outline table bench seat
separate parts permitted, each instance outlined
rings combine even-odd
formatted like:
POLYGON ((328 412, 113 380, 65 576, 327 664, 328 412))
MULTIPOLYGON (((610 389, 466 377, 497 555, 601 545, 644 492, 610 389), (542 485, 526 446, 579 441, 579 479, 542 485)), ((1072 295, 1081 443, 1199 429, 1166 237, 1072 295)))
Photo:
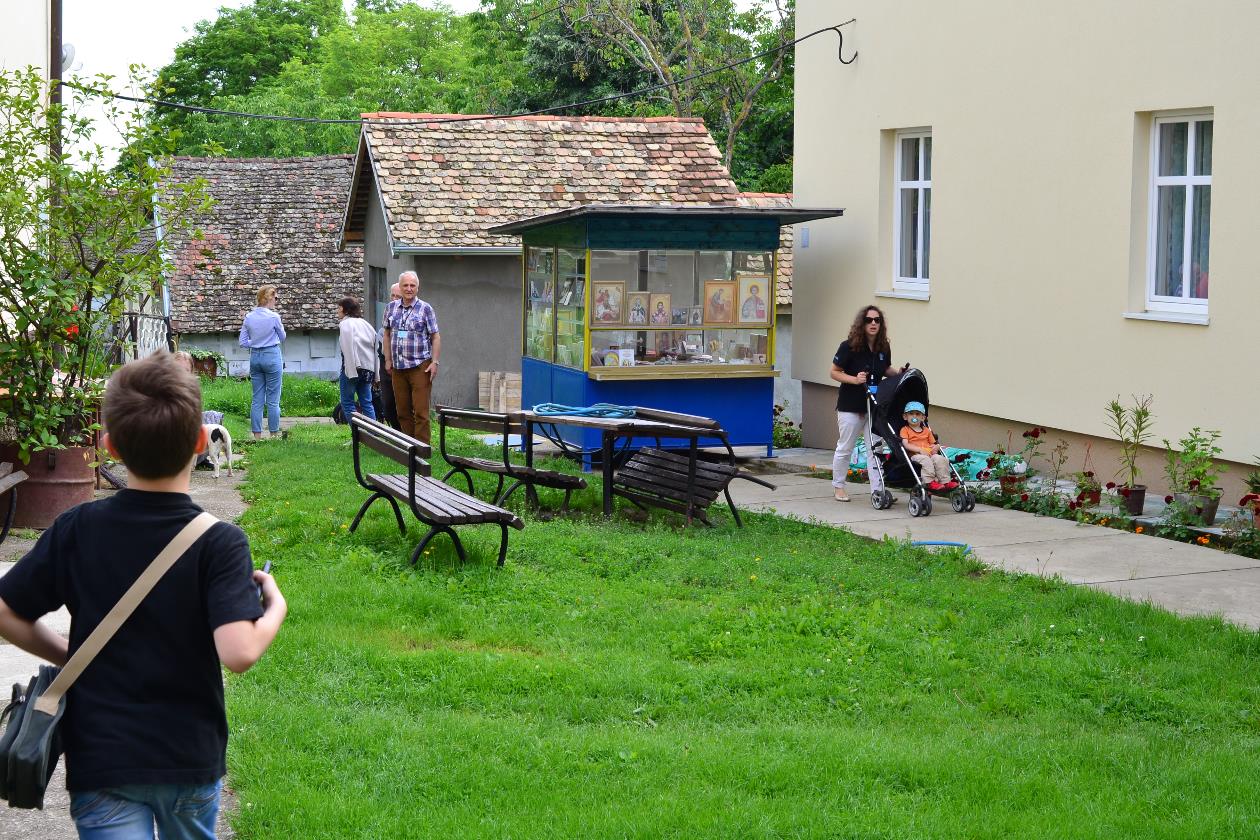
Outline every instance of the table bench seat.
POLYGON ((715 502, 719 495, 724 495, 737 525, 743 525, 729 492, 729 482, 738 478, 752 481, 773 490, 774 485, 741 469, 735 464, 696 460, 681 454, 653 448, 644 448, 635 453, 614 475, 613 492, 627 499, 640 508, 651 505, 694 517, 708 525, 707 508, 715 502))

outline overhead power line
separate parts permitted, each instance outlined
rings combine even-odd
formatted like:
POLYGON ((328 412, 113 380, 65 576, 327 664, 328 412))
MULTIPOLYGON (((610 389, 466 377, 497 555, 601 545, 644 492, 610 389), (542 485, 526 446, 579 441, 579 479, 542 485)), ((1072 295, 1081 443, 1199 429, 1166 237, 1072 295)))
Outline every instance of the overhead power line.
POLYGON ((415 120, 357 119, 324 118, 243 112, 212 108, 153 98, 129 96, 64 80, 63 85, 90 94, 118 100, 216 116, 328 125, 342 125, 383 124, 397 126, 471 122, 542 115, 629 98, 637 97, 674 87, 773 55, 826 32, 836 32, 843 46, 843 34, 840 28, 856 22, 856 17, 842 23, 822 28, 770 49, 718 67, 696 73, 674 81, 653 85, 633 91, 515 114, 439 117, 415 120))

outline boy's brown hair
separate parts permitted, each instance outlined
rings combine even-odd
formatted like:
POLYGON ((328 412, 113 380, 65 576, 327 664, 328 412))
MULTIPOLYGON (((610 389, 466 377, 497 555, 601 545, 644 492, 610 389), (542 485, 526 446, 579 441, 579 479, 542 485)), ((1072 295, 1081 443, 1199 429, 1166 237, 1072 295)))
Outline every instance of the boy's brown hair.
POLYGON ((190 468, 202 422, 202 402, 199 381, 193 374, 181 368, 170 353, 162 351, 123 366, 112 375, 108 383, 104 401, 104 425, 115 448, 129 471, 142 478, 155 479, 172 477, 190 468))

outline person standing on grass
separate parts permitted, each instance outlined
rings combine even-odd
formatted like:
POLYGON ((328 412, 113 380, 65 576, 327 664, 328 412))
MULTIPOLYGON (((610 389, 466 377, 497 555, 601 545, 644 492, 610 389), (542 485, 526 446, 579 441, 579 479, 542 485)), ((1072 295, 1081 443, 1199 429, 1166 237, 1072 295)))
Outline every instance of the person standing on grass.
MULTIPOLYGON (((254 570, 247 537, 235 524, 217 521, 174 563, 71 686, 59 730, 64 744, 71 815, 81 838, 88 840, 153 840, 155 824, 160 837, 214 840, 228 736, 221 667, 241 674, 258 661, 274 639, 286 615, 287 603, 271 575, 254 570)), ((123 366, 109 379, 103 404, 104 448, 127 466, 129 486, 110 497, 76 506, 59 517, 32 548, 0 581, 0 634, 19 648, 63 666, 161 550, 203 510, 189 497, 190 460, 207 445, 199 381, 164 351, 123 366), (71 616, 69 640, 50 630, 39 618, 66 606, 71 616)))
MULTIPOLYGON (((848 338, 841 343, 833 359, 830 377, 840 383, 837 405, 838 429, 839 433, 832 464, 834 498, 841 502, 851 501, 845 488, 850 461, 859 432, 864 428, 867 409, 867 387, 880 381, 883 377, 895 375, 898 371, 891 363, 891 353, 886 320, 878 306, 870 305, 859 310, 850 328, 848 338)), ((869 470, 872 492, 883 489, 880 471, 869 470)), ((867 458, 871 457, 871 442, 867 440, 867 458)))
POLYGON ((252 385, 251 428, 254 439, 262 439, 262 425, 265 403, 269 433, 273 438, 279 434, 280 404, 283 367, 281 345, 287 337, 279 314, 275 310, 277 294, 275 285, 265 285, 257 290, 257 306, 246 315, 239 336, 240 346, 250 350, 250 376, 252 385))
POLYGON ((415 271, 405 271, 399 276, 400 300, 389 303, 385 316, 385 369, 391 374, 401 432, 426 443, 431 442, 429 408, 433 382, 437 375, 441 350, 441 341, 436 316, 432 306, 418 298, 419 278, 415 271))
POLYGON ((339 382, 340 398, 344 417, 348 424, 350 416, 356 409, 356 398, 359 411, 373 419, 377 418, 372 399, 371 387, 377 376, 378 368, 377 335, 371 325, 361 317, 361 305, 355 298, 347 296, 339 302, 339 344, 342 360, 339 382))
MULTIPOLYGON (((385 359, 386 345, 384 334, 385 324, 382 316, 382 322, 378 331, 378 343, 379 399, 376 404, 378 418, 394 428, 400 428, 393 388, 392 376, 386 367, 385 359)), ((390 287, 390 303, 401 299, 400 285, 396 283, 390 287)))

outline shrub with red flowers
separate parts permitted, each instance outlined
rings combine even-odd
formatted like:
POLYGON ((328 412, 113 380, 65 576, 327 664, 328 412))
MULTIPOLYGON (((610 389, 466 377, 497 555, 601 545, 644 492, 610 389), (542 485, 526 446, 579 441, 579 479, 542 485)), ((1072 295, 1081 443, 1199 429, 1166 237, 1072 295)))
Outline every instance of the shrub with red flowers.
POLYGON ((114 328, 128 301, 162 285, 165 265, 156 240, 154 213, 169 232, 189 226, 193 210, 205 204, 204 183, 162 189, 169 169, 163 164, 174 147, 167 132, 115 107, 107 107, 106 119, 122 129, 123 154, 117 165, 105 160, 106 151, 93 139, 93 122, 81 114, 88 96, 64 86, 65 106, 50 104, 45 80, 35 71, 0 71, 0 195, 0 394, 0 441, 17 444, 20 459, 27 460, 33 451, 85 444, 93 430, 104 381, 117 346, 114 328), (61 154, 50 154, 47 143, 54 125, 60 125, 61 154))

